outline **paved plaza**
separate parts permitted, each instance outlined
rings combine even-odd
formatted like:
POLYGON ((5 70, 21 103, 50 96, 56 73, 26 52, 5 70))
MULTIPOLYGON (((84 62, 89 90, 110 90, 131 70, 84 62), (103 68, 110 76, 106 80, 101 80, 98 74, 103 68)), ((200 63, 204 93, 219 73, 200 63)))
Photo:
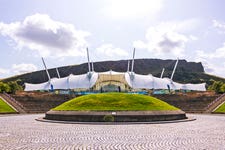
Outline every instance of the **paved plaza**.
POLYGON ((41 122, 35 120, 36 118, 43 117, 45 114, 38 114, 34 115, 0 115, 0 150, 17 149, 97 149, 134 149, 138 150, 143 149, 163 149, 161 150, 170 149, 214 149, 225 149, 225 115, 203 115, 189 114, 188 116, 196 118, 196 121, 161 124, 121 124, 117 125, 91 124, 65 124, 41 122))

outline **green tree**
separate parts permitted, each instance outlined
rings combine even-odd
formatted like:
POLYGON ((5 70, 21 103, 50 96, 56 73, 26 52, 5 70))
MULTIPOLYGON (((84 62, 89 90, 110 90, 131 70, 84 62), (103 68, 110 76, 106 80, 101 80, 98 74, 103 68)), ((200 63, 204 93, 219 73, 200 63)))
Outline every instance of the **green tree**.
POLYGON ((221 86, 220 91, 221 93, 225 93, 225 83, 221 86))
POLYGON ((208 87, 209 90, 213 90, 217 93, 223 93, 222 89, 223 90, 222 88, 224 84, 222 81, 214 81, 213 84, 208 87))
POLYGON ((1 94, 3 92, 10 92, 11 90, 9 85, 5 83, 1 82, 0 83, 0 90, 1 94))
POLYGON ((16 93, 14 92, 18 91, 22 90, 22 87, 19 85, 18 84, 16 81, 11 81, 6 84, 8 84, 10 88, 10 92, 12 93, 16 93))

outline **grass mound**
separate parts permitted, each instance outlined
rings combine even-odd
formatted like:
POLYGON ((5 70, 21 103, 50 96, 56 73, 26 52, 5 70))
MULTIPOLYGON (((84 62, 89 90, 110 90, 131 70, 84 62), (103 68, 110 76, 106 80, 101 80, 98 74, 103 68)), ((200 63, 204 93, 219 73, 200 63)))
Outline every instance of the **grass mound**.
POLYGON ((0 113, 12 113, 17 112, 11 107, 4 101, 0 98, 0 113))
POLYGON ((221 106, 214 111, 216 113, 225 113, 225 104, 224 102, 221 106))
POLYGON ((52 109, 52 110, 65 111, 70 111, 68 110, 77 111, 88 111, 92 110, 99 111, 111 111, 116 110, 121 111, 125 110, 132 111, 145 111, 166 110, 179 110, 179 109, 173 106, 169 105, 169 104, 158 99, 150 96, 140 95, 136 94, 116 93, 105 93, 101 94, 92 94, 79 97, 66 102, 52 109))

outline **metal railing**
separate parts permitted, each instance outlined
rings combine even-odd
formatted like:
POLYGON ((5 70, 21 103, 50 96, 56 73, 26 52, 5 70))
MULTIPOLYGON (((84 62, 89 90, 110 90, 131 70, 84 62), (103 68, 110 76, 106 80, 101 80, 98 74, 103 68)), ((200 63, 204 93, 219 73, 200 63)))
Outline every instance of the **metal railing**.
MULTIPOLYGON (((23 105, 17 101, 11 96, 7 93, 5 92, 3 92, 3 95, 9 99, 12 105, 16 104, 17 106, 24 110, 25 109, 23 105)), ((14 107, 18 108, 15 106, 14 106, 14 107)))
POLYGON ((206 110, 209 110, 209 108, 219 101, 224 97, 225 97, 225 93, 223 94, 210 103, 206 108, 206 110))

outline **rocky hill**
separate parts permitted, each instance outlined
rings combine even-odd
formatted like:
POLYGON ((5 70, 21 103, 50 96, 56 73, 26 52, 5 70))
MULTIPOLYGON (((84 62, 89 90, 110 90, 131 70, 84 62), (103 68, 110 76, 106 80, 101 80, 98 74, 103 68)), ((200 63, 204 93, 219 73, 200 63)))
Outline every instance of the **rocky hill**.
MULTIPOLYGON (((183 83, 199 83, 204 82, 211 83, 210 79, 217 80, 221 80, 225 83, 225 79, 223 78, 218 77, 210 75, 204 73, 204 69, 201 63, 199 61, 198 63, 194 62, 188 62, 185 60, 179 60, 179 62, 176 71, 174 75, 174 81, 175 81, 183 83)), ((165 67, 164 77, 170 77, 175 64, 176 60, 172 60, 150 59, 135 59, 134 68, 134 72, 140 74, 151 74, 159 78, 163 67, 164 69, 165 67)), ((128 60, 122 60, 118 61, 109 61, 95 62, 94 65, 94 70, 97 72, 102 72, 111 70, 121 72, 126 72, 127 68, 128 60)), ((33 83, 39 83, 44 82, 48 80, 45 70, 41 70, 35 72, 23 74, 5 79, 3 81, 7 82, 8 81, 21 80, 20 84, 23 84, 24 82, 33 83)), ((61 77, 64 77, 69 75, 70 74, 76 74, 74 75, 87 73, 88 69, 88 67, 87 63, 83 63, 83 64, 68 66, 58 67, 59 72, 61 77)), ((55 68, 51 68, 53 69, 49 69, 49 73, 51 77, 51 78, 56 77, 57 77, 57 73, 55 68)), ((131 61, 130 63, 130 69, 131 67, 131 61)))

